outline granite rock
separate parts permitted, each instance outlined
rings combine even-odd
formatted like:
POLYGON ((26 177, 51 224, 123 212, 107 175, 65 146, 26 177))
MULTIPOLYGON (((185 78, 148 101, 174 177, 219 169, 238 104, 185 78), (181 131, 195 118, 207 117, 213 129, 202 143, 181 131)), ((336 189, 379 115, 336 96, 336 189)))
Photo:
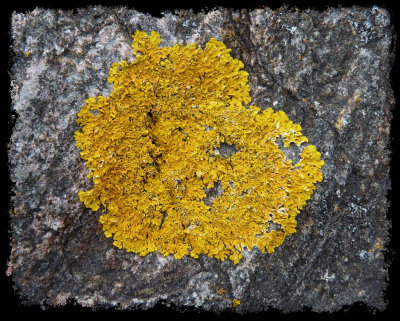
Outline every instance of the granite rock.
MULTIPOLYGON (((156 17, 127 8, 94 6, 70 11, 41 9, 23 13, 14 12, 11 18, 11 86, 12 110, 17 116, 9 146, 10 175, 13 195, 10 215, 11 247, 7 272, 23 305, 62 306, 71 301, 94 308, 147 309, 161 301, 182 308, 195 307, 214 312, 233 310, 239 313, 263 311, 273 308, 288 312, 309 308, 315 311, 335 311, 361 301, 372 309, 382 310, 386 308, 385 292, 387 287, 388 263, 385 259, 391 223, 387 216, 389 204, 387 193, 391 186, 389 174, 390 150, 390 125, 394 100, 389 77, 393 58, 393 30, 389 12, 379 7, 330 8, 324 11, 298 10, 289 8, 242 10, 219 8, 195 13, 190 10, 175 10, 156 17), (122 60, 132 61, 131 37, 136 30, 160 32, 163 46, 189 42, 204 45, 212 36, 224 42, 234 58, 242 60, 248 72, 253 103, 264 109, 269 107, 286 112, 290 119, 302 126, 304 134, 321 152, 326 165, 322 168, 324 179, 298 218, 298 230, 271 254, 262 254, 258 249, 245 253, 241 263, 222 262, 204 255, 196 259, 190 257, 180 260, 154 253, 143 257, 117 249, 103 233, 98 214, 84 207, 77 195, 78 190, 89 188, 88 171, 76 148, 73 133, 77 130, 76 115, 89 96, 108 95, 112 88, 106 81, 111 63, 122 60), (240 299, 240 306, 232 307, 232 299, 240 299)), ((298 154, 294 148, 288 155, 295 160, 298 154)))

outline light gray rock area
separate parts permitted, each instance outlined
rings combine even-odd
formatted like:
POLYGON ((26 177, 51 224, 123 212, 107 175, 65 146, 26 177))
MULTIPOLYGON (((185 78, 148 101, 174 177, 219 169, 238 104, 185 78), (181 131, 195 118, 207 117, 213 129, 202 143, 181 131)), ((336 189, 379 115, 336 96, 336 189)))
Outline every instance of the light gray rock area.
MULTIPOLYGON (((391 111, 395 104, 390 79, 393 57, 393 28, 389 13, 380 7, 331 8, 324 11, 298 10, 292 8, 237 10, 218 8, 196 13, 191 10, 175 10, 156 17, 129 8, 96 6, 68 11, 38 8, 31 12, 14 12, 11 18, 11 109, 17 116, 8 151, 13 194, 9 216, 11 250, 6 271, 23 305, 56 306, 73 302, 80 306, 97 308, 149 309, 159 302, 182 309, 195 308, 213 312, 233 311, 238 314, 278 309, 287 313, 307 308, 317 312, 325 311, 334 312, 359 302, 374 310, 385 310, 389 262, 385 260, 391 223, 387 216, 389 205, 387 194, 391 186, 389 174, 391 111), (90 96, 107 96, 113 87, 106 81, 112 62, 132 61, 132 36, 136 30, 160 32, 163 46, 189 42, 204 46, 213 36, 232 49, 231 55, 243 62, 248 73, 252 103, 264 109, 268 107, 284 111, 292 121, 301 125, 303 132, 322 154, 325 165, 322 169, 324 178, 299 216, 297 231, 270 255, 257 249, 245 252, 242 260, 236 265, 229 260, 222 262, 203 254, 197 259, 188 256, 180 260, 154 252, 144 257, 115 248, 112 238, 106 238, 99 222, 100 212, 92 212, 80 202, 77 192, 91 187, 86 166, 75 146, 74 131, 78 130, 76 115, 90 96), (233 299, 240 300, 240 305, 232 307, 233 299)), ((298 158, 298 150, 288 149, 288 157, 298 158)))

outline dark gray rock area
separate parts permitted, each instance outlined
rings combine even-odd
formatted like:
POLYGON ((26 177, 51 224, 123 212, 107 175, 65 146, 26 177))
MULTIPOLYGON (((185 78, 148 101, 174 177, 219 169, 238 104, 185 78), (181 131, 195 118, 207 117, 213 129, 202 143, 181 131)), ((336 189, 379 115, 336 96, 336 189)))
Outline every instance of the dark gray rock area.
MULTIPOLYGON (((378 7, 331 8, 325 11, 278 9, 235 10, 220 8, 198 13, 188 10, 167 11, 160 19, 128 8, 99 6, 71 11, 37 9, 27 13, 14 13, 11 18, 12 84, 12 110, 18 115, 9 146, 10 173, 14 195, 11 200, 13 207, 10 212, 11 248, 7 272, 24 305, 57 306, 73 301, 79 305, 101 308, 118 307, 122 309, 150 308, 160 301, 182 308, 196 307, 215 312, 233 310, 239 313, 263 311, 273 308, 289 312, 309 307, 314 311, 335 311, 360 301, 372 309, 384 310, 389 266, 384 257, 390 237, 387 194, 391 184, 389 176, 391 111, 394 101, 389 75, 392 65, 393 28, 388 11, 378 7), (123 60, 132 61, 131 37, 136 30, 160 32, 163 46, 194 41, 203 46, 212 36, 224 42, 234 58, 242 60, 249 75, 252 103, 264 109, 268 107, 285 111, 290 119, 302 126, 303 132, 321 153, 326 164, 322 169, 324 178, 299 216, 297 232, 289 237, 270 255, 257 250, 245 252, 240 264, 212 259, 205 255, 178 260, 155 253, 142 257, 114 247, 111 238, 106 238, 98 219, 101 214, 87 209, 79 200, 77 191, 91 187, 91 182, 86 177, 88 171, 76 148, 73 133, 77 130, 76 115, 89 96, 107 95, 112 91, 107 79, 111 63, 123 60), (240 300, 240 306, 232 307, 232 299, 240 300)), ((288 157, 298 158, 298 150, 288 150, 288 157)))

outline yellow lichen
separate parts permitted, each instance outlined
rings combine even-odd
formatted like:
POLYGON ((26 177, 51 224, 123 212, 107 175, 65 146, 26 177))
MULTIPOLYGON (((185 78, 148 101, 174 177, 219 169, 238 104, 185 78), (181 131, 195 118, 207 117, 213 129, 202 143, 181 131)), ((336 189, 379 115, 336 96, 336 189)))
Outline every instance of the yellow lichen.
POLYGON ((234 308, 240 305, 241 304, 240 300, 236 299, 233 299, 232 302, 232 307, 234 308))
POLYGON ((217 293, 219 296, 224 297, 227 292, 227 290, 223 288, 222 288, 218 290, 217 293))
POLYGON ((213 38, 207 43, 204 50, 195 44, 160 47, 160 35, 154 31, 149 34, 139 31, 133 36, 134 62, 122 61, 111 66, 108 80, 114 87, 109 97, 90 97, 78 115, 77 122, 83 128, 75 133, 76 144, 89 169, 88 178, 93 178, 93 189, 78 192, 81 201, 95 212, 103 206, 103 214, 100 219, 105 235, 113 238, 116 247, 144 255, 154 251, 180 259, 187 255, 196 258, 202 253, 223 261, 228 258, 235 263, 239 262, 245 249, 251 250, 255 247, 270 253, 284 241, 285 237, 296 231, 296 217, 312 194, 316 183, 322 181, 320 154, 312 144, 303 149, 300 162, 293 165, 277 144, 281 139, 285 148, 293 143, 299 146, 309 140, 301 132, 301 126, 290 121, 284 112, 244 105, 250 103, 248 75, 242 62, 231 57, 230 52, 223 43, 213 38), (221 186, 223 192, 211 202, 204 202, 209 188, 221 186), (221 144, 236 149, 232 156, 219 153, 221 144))
POLYGON ((337 119, 337 121, 334 126, 338 129, 341 130, 344 124, 343 122, 343 118, 342 115, 339 115, 337 119))

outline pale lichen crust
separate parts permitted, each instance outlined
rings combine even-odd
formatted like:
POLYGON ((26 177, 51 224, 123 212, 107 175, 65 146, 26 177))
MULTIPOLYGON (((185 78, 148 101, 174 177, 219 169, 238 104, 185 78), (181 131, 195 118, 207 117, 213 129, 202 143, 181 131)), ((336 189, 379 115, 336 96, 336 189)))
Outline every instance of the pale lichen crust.
POLYGON ((285 237, 296 231, 296 217, 314 191, 316 183, 323 179, 320 169, 325 164, 315 146, 309 145, 304 148, 296 165, 289 160, 277 144, 281 140, 286 148, 293 143, 299 146, 309 140, 301 132, 301 126, 290 121, 284 112, 265 109, 250 105, 248 75, 242 62, 231 57, 230 52, 223 43, 213 38, 207 43, 204 50, 195 44, 160 47, 160 35, 153 31, 150 35, 138 30, 133 37, 134 61, 115 63, 111 67, 108 80, 114 87, 109 97, 90 97, 76 119, 83 130, 75 132, 76 145, 90 172, 88 177, 93 179, 93 189, 78 192, 81 201, 94 212, 103 206, 103 214, 100 219, 105 235, 113 238, 116 247, 144 255, 154 251, 180 259, 187 255, 197 258, 201 252, 223 261, 226 257, 238 264, 244 250, 258 247, 261 251, 270 253, 284 241, 285 237), (221 192, 211 201, 206 201, 207 192, 218 185, 221 192), (232 148, 232 153, 220 154, 221 144, 232 148))

